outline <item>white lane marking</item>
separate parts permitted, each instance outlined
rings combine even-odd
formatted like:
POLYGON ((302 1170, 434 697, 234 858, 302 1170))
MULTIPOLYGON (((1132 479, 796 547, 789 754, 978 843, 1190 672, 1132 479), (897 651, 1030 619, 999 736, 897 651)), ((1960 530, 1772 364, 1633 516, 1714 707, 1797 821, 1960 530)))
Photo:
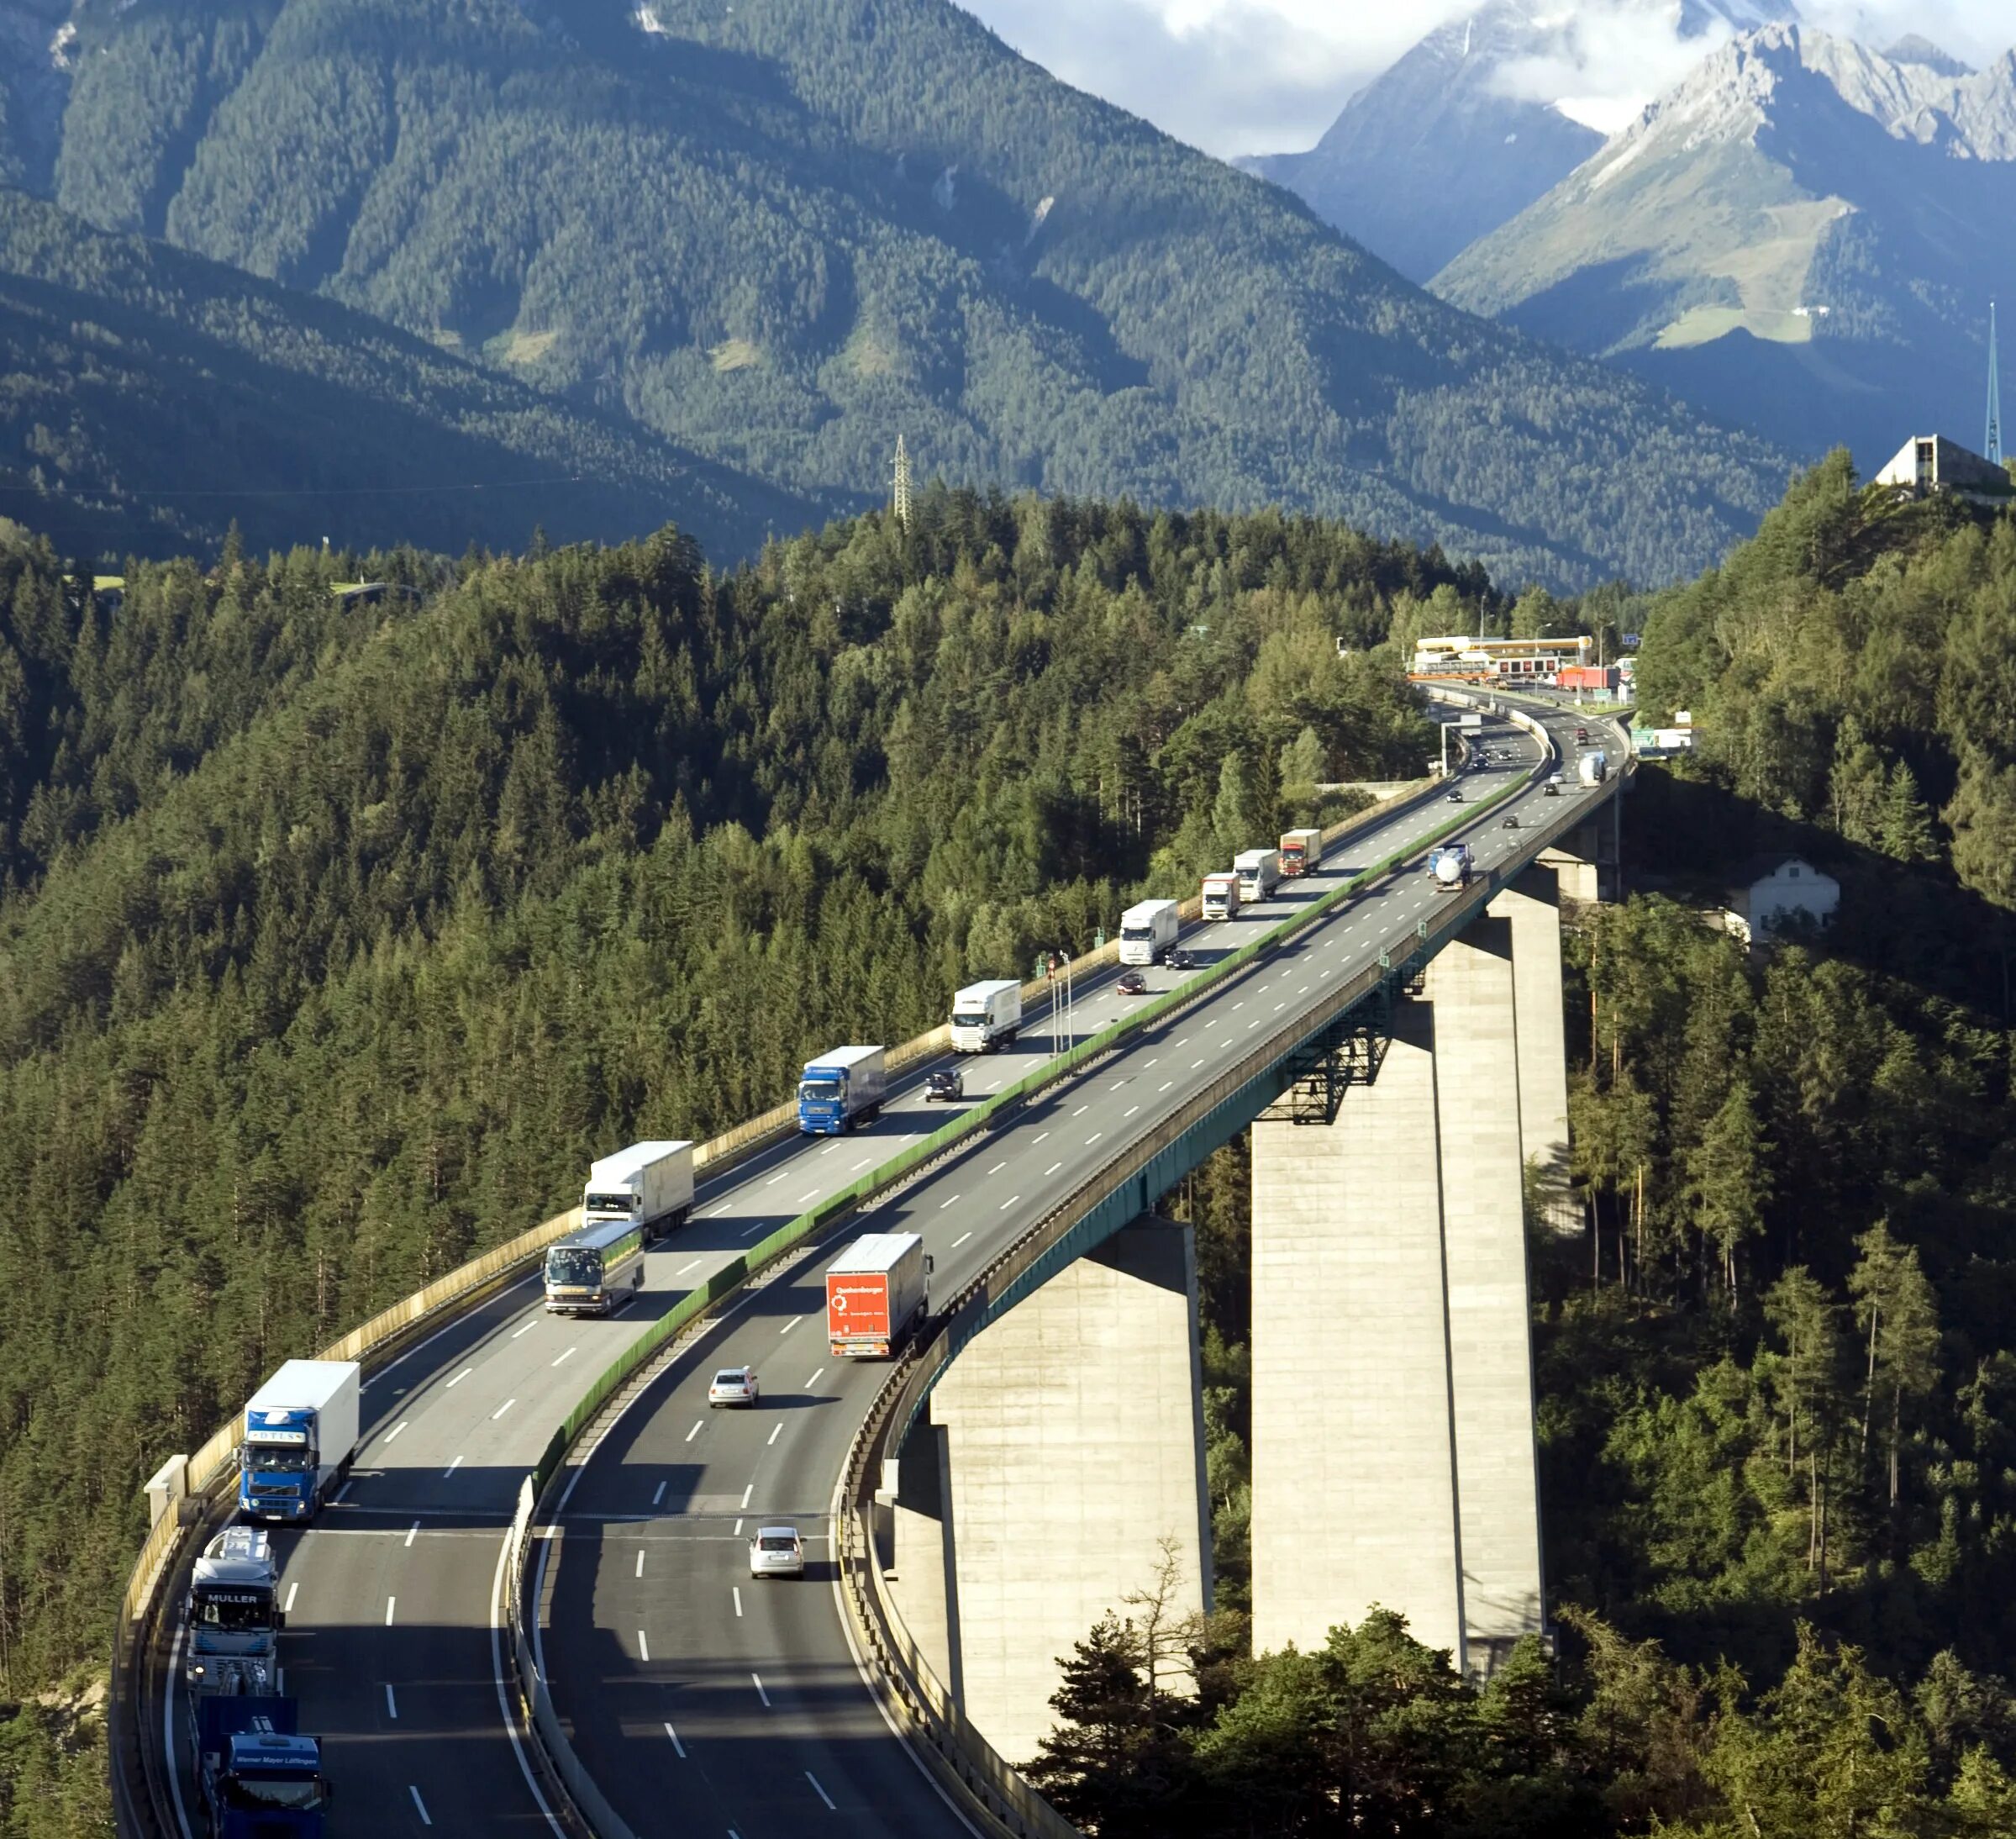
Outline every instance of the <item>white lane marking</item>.
POLYGON ((960 1196, 955 1194, 940 1204, 939 1210, 944 1210, 958 1202, 960 1196))
POLYGON ((816 1186, 813 1189, 808 1190, 799 1197, 793 1202, 794 1205, 802 1206, 819 1195, 819 1190, 816 1186))
POLYGON ((840 1146, 835 1142, 829 1145, 820 1150, 818 1153, 822 1156, 831 1153, 840 1146))
POLYGON ((1003 1203, 997 1210, 1006 1211, 1019 1201, 1020 1196, 1017 1194, 1003 1203))
POLYGON ((771 1703, 763 1686, 759 1675, 752 1672, 751 1678, 762 1704, 766 1708, 769 1707, 771 1703))
POLYGON ((697 1267, 704 1260, 696 1257, 680 1267, 673 1274, 677 1277, 697 1267))
POLYGON ((1090 1109, 1089 1104, 1082 1105, 1070 1115, 1074 1119, 1090 1109))
POLYGON ((787 1171, 783 1171, 774 1176, 766 1182, 765 1185, 774 1185, 784 1179, 787 1171))
POLYGON ((408 1420, 403 1420, 390 1431, 387 1433, 381 1447, 387 1446, 407 1427, 408 1420))
POLYGON ((516 1404, 516 1398, 507 1399, 491 1415, 492 1421, 496 1421, 507 1413, 516 1404))
POLYGON ((346 1497, 355 1478, 345 1478, 341 1487, 333 1499, 334 1504, 340 1504, 346 1497))
POLYGON ((450 1478, 461 1464, 464 1459, 463 1456, 458 1454, 451 1462, 447 1470, 444 1472, 444 1479, 450 1478))
POLYGON ((823 1375, 824 1369, 824 1366, 815 1371, 805 1383, 803 1389, 809 1391, 823 1375))
POLYGON ((851 1166, 850 1172, 856 1172, 869 1166, 873 1158, 866 1157, 851 1166))
POLYGON ((1137 1114, 1140 1108, 1139 1104, 1129 1108, 1124 1114, 1124 1118, 1129 1118, 1137 1114))
POLYGON ((956 1249, 973 1236, 970 1230, 954 1241, 951 1249, 956 1249))
POLYGON ((740 1536, 744 1522, 742 1519, 739 1517, 734 1523, 733 1531, 735 1537, 740 1536))
POLYGON ((297 1580, 290 1583, 283 1605, 283 1612, 291 1614, 293 1609, 299 1586, 297 1580))
POLYGON ((578 1351, 578 1344, 567 1348, 550 1363, 551 1367, 557 1367, 578 1351))
POLYGON ((773 1446, 781 1432, 782 1424, 779 1423, 774 1425, 771 1432, 766 1441, 766 1446, 773 1446))
POLYGON ((391 1719, 397 1721, 397 1714, 394 1689, 392 1683, 387 1682, 384 1685, 384 1689, 387 1714, 391 1719))
POLYGON ((529 1332, 538 1325, 540 1318, 536 1316, 518 1330, 513 1331, 510 1338, 516 1339, 529 1332))
POLYGON ((1285 1002, 1275 1004, 1274 1012, 1277 1013, 1283 1009, 1287 1005, 1285 1002))
POLYGON ((385 1616, 385 1626, 390 1626, 393 1625, 396 1595, 388 1595, 385 1616))
POLYGON ((696 1421, 685 1440, 688 1444, 697 1436, 704 1423, 705 1420, 700 1420, 696 1421))
POLYGON ((792 1318, 778 1331, 780 1337, 788 1332, 803 1320, 803 1316, 792 1318))
POLYGON ((1310 987, 1306 983, 1298 988, 1297 994, 1307 993, 1310 987))
POLYGON ((1261 1019, 1256 1018, 1247 1025, 1249 1031, 1261 1025, 1261 1019))
POLYGON ((667 1483, 661 1479, 655 1490, 651 1504, 655 1509, 661 1504, 667 1483))
POLYGON ((648 1663, 650 1659, 646 1631, 640 1629, 637 1631, 640 1660, 648 1663))
POLYGON ((745 1487, 740 1504, 745 1510, 748 1508, 753 1491, 753 1482, 745 1487))
POLYGON ((1245 999, 1231 1005, 1233 1010, 1235 1011, 1244 1007, 1244 1004, 1245 999))
POLYGON ((1205 1064, 1205 1061, 1201 1058, 1192 1063, 1190 1070, 1196 1070, 1201 1067, 1205 1064))
POLYGON ((1103 1134, 1103 1130, 1095 1133, 1086 1141, 1087 1147, 1099 1141, 1103 1134))
POLYGON ((404 1544, 405 1549, 411 1549, 421 1525, 421 1521, 416 1520, 411 1525, 404 1544))
POLYGON ((452 1388, 471 1375, 473 1371, 473 1366, 466 1366, 460 1372, 446 1382, 446 1388, 452 1388))
POLYGON ((989 1176, 1000 1172, 1007 1166, 1005 1160, 991 1167, 985 1173, 989 1176))
POLYGON ((1171 1088, 1174 1081, 1164 1083, 1158 1089, 1158 1093, 1166 1092, 1171 1088))
POLYGON ((424 1826, 431 1827, 432 1821, 417 1785, 409 1785, 409 1793, 424 1826))
POLYGON ((1063 1163, 1060 1162, 1050 1166, 1045 1172, 1046 1178, 1053 1174, 1063 1167, 1063 1163))
POLYGON ((1207 1030, 1219 1025, 1222 1018, 1213 1018, 1205 1025, 1207 1030))
POLYGON ((739 1586, 734 1586, 732 1591, 735 1615, 739 1618, 743 1617, 744 1612, 739 1586))
POLYGON ((638 1578, 641 1578, 643 1572, 645 1555, 644 1550, 640 1547, 636 1555, 636 1563, 634 1575, 638 1578))
POLYGON ((817 1779, 809 1771, 805 1771, 806 1778, 829 1810, 837 1810, 836 1805, 817 1779))
POLYGON ((662 1726, 668 1738, 671 1742, 678 1757, 684 1760, 686 1753, 672 1725, 667 1721, 662 1726))

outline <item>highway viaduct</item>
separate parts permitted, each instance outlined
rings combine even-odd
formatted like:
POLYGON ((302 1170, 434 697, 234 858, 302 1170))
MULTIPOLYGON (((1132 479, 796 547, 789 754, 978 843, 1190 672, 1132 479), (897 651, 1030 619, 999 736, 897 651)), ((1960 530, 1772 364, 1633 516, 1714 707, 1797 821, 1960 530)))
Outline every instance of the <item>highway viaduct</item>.
MULTIPOLYGON (((840 1215, 840 1229, 919 1230, 935 1257, 934 1336, 897 1369, 828 1358, 818 1281, 837 1238, 819 1234, 744 1282, 750 1253, 944 1132, 913 1076, 868 1133, 769 1142, 703 1184, 693 1221, 652 1254, 645 1295, 613 1322, 548 1318, 530 1273, 429 1321, 367 1367, 366 1443, 348 1490, 310 1531, 285 1534, 283 1674, 341 1788, 330 1829, 799 1834, 822 1821, 860 1835, 1064 1830, 1005 1768, 1032 1749, 1061 1652, 1168 1561, 1182 1601, 1208 1599, 1209 1552, 1197 1400, 1194 1262, 1184 1230, 1145 1219, 1154 1198, 1240 1130, 1254 1130, 1254 1587, 1256 1641, 1310 1644, 1375 1601, 1406 1611, 1419 1635, 1479 1669, 1544 1618, 1526 1320, 1523 1194, 1529 1166, 1556 1178, 1566 1150, 1555 872, 1582 898, 1604 890, 1619 782, 1546 797, 1543 781, 1573 749, 1572 719, 1538 712, 1482 734, 1501 758, 1466 779, 1461 813, 1431 793, 1383 813, 1273 902, 1184 937, 1201 965, 1134 1028, 1062 1059, 1040 1023, 967 1082, 1013 1102, 840 1215), (742 1554, 750 1527, 776 1517, 801 1525, 814 1562, 807 1583, 753 1586, 742 1554), (579 1410, 586 1383, 634 1341, 713 1297, 713 1306, 597 1413, 579 1410), (1482 873, 1453 896, 1417 872, 1424 840, 1461 823, 1482 873), (765 1375, 761 1410, 714 1415, 703 1404, 712 1368, 746 1360, 765 1375), (556 1465, 563 1418, 583 1431, 556 1465)), ((172 1679, 176 1574, 192 1535, 138 1603, 116 1695, 114 1771, 122 1831, 198 1831, 172 1679)), ((1119 1022, 1129 1007, 1105 974, 1081 983, 1073 1018, 1080 1035, 1119 1022)))

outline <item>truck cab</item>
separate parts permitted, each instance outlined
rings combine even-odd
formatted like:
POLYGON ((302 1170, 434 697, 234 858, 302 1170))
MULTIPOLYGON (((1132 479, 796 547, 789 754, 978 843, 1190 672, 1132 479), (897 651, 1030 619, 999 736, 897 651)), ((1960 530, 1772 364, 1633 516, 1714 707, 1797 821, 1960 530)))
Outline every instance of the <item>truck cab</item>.
POLYGON ((232 1526, 212 1538, 195 1562, 184 1610, 189 1639, 184 1662, 184 1684, 192 1695, 271 1693, 276 1665, 276 1634, 285 1620, 276 1605, 278 1575, 269 1536, 264 1530, 232 1526))
POLYGON ((296 1705, 290 1699, 262 1696, 206 1698, 199 1706, 197 1736, 201 1785, 212 1839, 321 1839, 331 1790, 323 1771, 319 1742, 297 1733, 296 1705))

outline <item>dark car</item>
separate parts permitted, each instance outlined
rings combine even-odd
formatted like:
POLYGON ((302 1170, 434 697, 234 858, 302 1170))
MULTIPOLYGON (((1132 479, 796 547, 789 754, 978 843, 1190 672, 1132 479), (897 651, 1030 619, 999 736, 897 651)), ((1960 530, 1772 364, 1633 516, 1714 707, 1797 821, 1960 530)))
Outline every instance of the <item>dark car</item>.
POLYGON ((1197 967, 1197 961, 1190 951, 1182 948, 1174 948, 1168 953, 1165 961, 1170 968, 1183 972, 1193 971, 1197 967))
POLYGON ((1464 802, 1463 795, 1460 790, 1452 789, 1446 795, 1447 802, 1461 804, 1464 802))
POLYGON ((1503 820, 1502 828, 1508 830, 1519 830, 1521 826, 1519 818, 1515 814, 1508 814, 1503 820))
POLYGON ((963 1099, 962 1073, 955 1070, 943 1070, 930 1072, 925 1080, 924 1094, 927 1102, 955 1101, 963 1099))
POLYGON ((1145 977, 1140 971, 1132 970, 1125 972, 1119 977, 1117 987, 1119 993, 1123 995, 1135 996, 1146 994, 1148 987, 1145 977))
POLYGON ((1550 798, 1558 797, 1561 793, 1561 787, 1551 778, 1542 788, 1543 796, 1550 798))

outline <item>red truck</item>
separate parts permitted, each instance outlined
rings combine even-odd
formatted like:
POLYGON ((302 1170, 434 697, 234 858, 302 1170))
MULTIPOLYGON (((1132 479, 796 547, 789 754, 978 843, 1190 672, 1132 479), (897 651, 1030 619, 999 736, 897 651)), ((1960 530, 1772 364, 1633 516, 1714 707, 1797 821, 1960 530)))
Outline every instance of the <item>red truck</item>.
POLYGON ((1620 683, 1618 667, 1572 666, 1561 668, 1557 676, 1557 687, 1563 690, 1603 691, 1615 692, 1620 683))
POLYGON ((829 1346, 832 1356, 844 1357, 887 1357, 897 1350, 927 1314, 931 1259, 924 1254, 920 1236, 904 1233, 869 1233, 855 1241, 829 1267, 825 1274, 829 1346))

